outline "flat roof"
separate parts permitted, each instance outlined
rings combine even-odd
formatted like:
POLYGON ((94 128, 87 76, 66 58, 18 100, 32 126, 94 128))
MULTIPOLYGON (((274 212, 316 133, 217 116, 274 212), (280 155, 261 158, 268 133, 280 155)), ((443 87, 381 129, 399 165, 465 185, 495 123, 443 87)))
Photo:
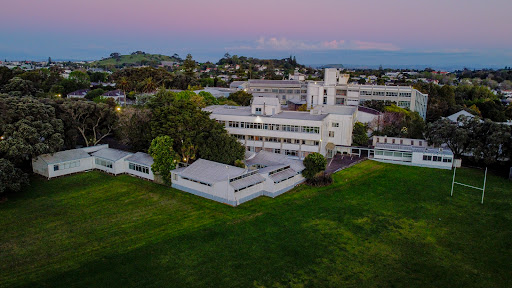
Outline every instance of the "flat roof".
POLYGON ((251 85, 258 86, 280 86, 284 87, 289 86, 300 86, 301 82, 297 80, 249 80, 249 86, 253 86, 251 85))
MULTIPOLYGON (((283 154, 279 154, 266 151, 262 150, 262 151, 258 152, 255 156, 250 159, 246 160, 246 165, 250 166, 258 164, 268 167, 272 166, 275 167, 271 171, 281 168, 285 166, 289 165, 292 170, 299 172, 305 169, 302 161, 298 160, 291 159, 287 156, 283 154)), ((266 170, 260 170, 260 173, 270 172, 269 169, 262 168, 266 170)))
POLYGON ((329 114, 311 114, 310 112, 292 111, 283 111, 279 113, 270 116, 266 115, 253 115, 250 106, 236 106, 218 105, 209 106, 203 109, 212 113, 212 115, 226 115, 245 116, 249 116, 269 118, 294 119, 299 120, 320 121, 324 119, 329 114))

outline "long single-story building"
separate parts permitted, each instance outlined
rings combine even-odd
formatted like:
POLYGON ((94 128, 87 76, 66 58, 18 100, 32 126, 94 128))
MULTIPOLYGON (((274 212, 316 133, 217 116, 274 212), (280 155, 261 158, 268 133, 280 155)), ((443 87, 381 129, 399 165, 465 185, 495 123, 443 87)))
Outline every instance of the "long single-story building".
POLYGON ((245 161, 249 169, 241 168, 202 159, 199 159, 187 167, 182 167, 171 171, 172 177, 172 187, 199 196, 230 205, 235 206, 263 195, 271 197, 275 197, 291 189, 305 180, 301 174, 304 168, 302 161, 289 159, 286 155, 273 153, 265 151, 261 151, 256 154, 252 154, 250 158, 245 161))
POLYGON ((48 178, 49 179, 56 177, 97 169, 114 175, 127 174, 154 181, 154 176, 151 170, 151 165, 154 163, 152 157, 146 153, 138 152, 134 154, 124 151, 110 148, 106 145, 100 145, 62 151, 51 154, 44 154, 32 159, 33 172, 48 178))

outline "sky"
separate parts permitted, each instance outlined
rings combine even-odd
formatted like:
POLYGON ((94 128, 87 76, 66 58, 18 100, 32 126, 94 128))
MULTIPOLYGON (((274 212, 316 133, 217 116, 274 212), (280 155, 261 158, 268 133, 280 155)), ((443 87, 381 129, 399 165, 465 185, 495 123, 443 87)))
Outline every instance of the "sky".
POLYGON ((387 0, 250 0, 96 0, 80 1, 58 0, 17 0, 0 3, 0 60, 40 60, 49 58, 67 60, 92 60, 107 56, 114 52, 125 54, 138 50, 169 55, 176 53, 183 57, 190 52, 197 61, 216 61, 226 53, 261 58, 281 58, 296 55, 298 62, 309 65, 340 64, 351 66, 413 66, 448 67, 457 66, 479 68, 512 66, 512 21, 510 17, 512 0, 387 0))

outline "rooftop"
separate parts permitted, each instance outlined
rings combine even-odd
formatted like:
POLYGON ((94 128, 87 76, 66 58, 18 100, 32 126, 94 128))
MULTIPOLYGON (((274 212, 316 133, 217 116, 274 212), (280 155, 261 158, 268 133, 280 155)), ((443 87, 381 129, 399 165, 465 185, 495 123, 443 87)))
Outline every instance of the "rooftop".
POLYGON ((125 160, 125 161, 129 161, 135 163, 147 166, 151 166, 152 165, 154 161, 152 157, 149 154, 141 152, 138 152, 134 154, 126 159, 125 160))
POLYGON ((59 163, 76 160, 88 158, 91 156, 83 150, 81 149, 73 149, 71 150, 67 150, 58 152, 51 154, 44 154, 37 157, 39 157, 48 164, 54 164, 59 163))
POLYGON ((276 87, 280 86, 284 87, 297 86, 301 87, 301 82, 296 80, 249 80, 249 86, 272 86, 276 87))
MULTIPOLYGON (((238 106, 216 105, 212 105, 214 106, 209 106, 203 109, 206 111, 212 112, 212 115, 225 115, 248 116, 252 116, 256 117, 257 115, 253 115, 250 106, 238 106)), ((320 121, 327 117, 327 114, 317 114, 319 115, 310 114, 310 112, 292 111, 283 111, 281 112, 270 116, 266 116, 258 115, 259 116, 265 118, 271 118, 294 119, 299 120, 320 121)))
POLYGON ((280 106, 280 103, 278 99, 274 97, 253 97, 252 101, 252 105, 265 105, 280 106))
POLYGON ((211 184, 228 180, 228 177, 231 178, 237 177, 243 175, 246 171, 245 169, 216 162, 211 161, 203 159, 199 159, 187 167, 180 171, 175 171, 175 173, 183 177, 211 184))
MULTIPOLYGON (((272 166, 276 166, 274 170, 285 166, 290 164, 290 168, 297 172, 304 170, 304 166, 302 162, 303 161, 291 159, 287 156, 283 154, 277 154, 263 150, 258 152, 255 156, 245 161, 248 166, 257 165, 262 165, 267 167, 272 166)), ((264 170, 260 170, 260 173, 271 172, 264 170)))
POLYGON ((133 154, 125 151, 110 148, 106 148, 97 151, 91 154, 93 156, 102 158, 108 160, 112 161, 116 161, 129 155, 133 154))

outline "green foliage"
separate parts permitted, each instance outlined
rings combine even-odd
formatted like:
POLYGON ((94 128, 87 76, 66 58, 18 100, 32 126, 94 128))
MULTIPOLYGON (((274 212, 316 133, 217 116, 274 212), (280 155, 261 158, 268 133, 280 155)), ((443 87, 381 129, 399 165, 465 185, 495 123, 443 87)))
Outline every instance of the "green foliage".
POLYGON ((162 61, 176 61, 176 59, 172 57, 164 55, 156 54, 147 54, 149 53, 141 54, 121 55, 118 53, 112 53, 110 58, 105 59, 98 61, 93 62, 91 66, 98 67, 115 67, 120 68, 132 66, 137 65, 148 65, 156 67, 156 66, 160 65, 162 61))
POLYGON ((90 80, 89 76, 86 72, 82 72, 82 71, 77 70, 72 72, 71 72, 68 79, 75 82, 81 87, 89 87, 90 85, 90 80))
POLYGON ((376 121, 372 122, 370 127, 373 131, 373 135, 386 135, 391 137, 395 137, 416 138, 414 139, 422 138, 425 131, 425 123, 418 112, 413 112, 407 109, 403 109, 393 104, 390 106, 384 106, 384 112, 376 121))
POLYGON ((185 59, 183 64, 184 74, 189 77, 194 77, 195 75, 194 69, 196 68, 196 63, 193 59, 191 54, 188 54, 185 59))
POLYGON ((8 192, 20 192, 24 187, 28 185, 29 181, 27 175, 20 169, 15 167, 10 161, 6 159, 0 158, 0 194, 8 192))
POLYGON ((176 167, 176 159, 178 159, 177 155, 173 149, 173 140, 168 136, 159 136, 152 140, 151 144, 149 148, 148 152, 155 161, 151 167, 153 173, 160 175, 163 179, 166 184, 171 184, 171 170, 174 170, 176 167))
POLYGON ((305 178, 309 180, 314 178, 316 174, 320 172, 325 170, 327 165, 327 160, 322 154, 314 152, 305 157, 304 161, 303 161, 305 168, 302 172, 302 174, 305 178))
POLYGON ((228 98, 228 100, 229 100, 233 101, 239 105, 244 106, 249 106, 253 97, 253 95, 242 90, 235 92, 230 94, 228 98))
POLYGON ((16 97, 27 96, 35 96, 36 94, 36 89, 32 81, 28 80, 25 80, 19 77, 13 77, 3 86, 2 91, 2 92, 7 93, 12 96, 18 96, 16 97))
POLYGON ((197 94, 202 97, 204 102, 206 106, 215 105, 219 105, 219 103, 218 99, 214 97, 211 93, 205 91, 201 91, 197 94))
POLYGON ((152 140, 150 123, 151 119, 151 112, 149 109, 141 107, 128 107, 122 109, 118 114, 118 120, 116 128, 116 134, 123 144, 128 145, 135 151, 147 151, 152 140))
POLYGON ((63 134, 63 121, 56 117, 55 110, 52 106, 44 104, 30 97, 23 97, 21 98, 4 95, 0 95, 0 130, 0 136, 3 136, 3 140, 0 140, 0 158, 5 158, 16 164, 21 163, 41 154, 57 152, 64 145, 63 134))
POLYGON ((368 137, 367 133, 367 129, 368 129, 367 125, 360 122, 356 122, 354 125, 352 139, 352 144, 356 146, 368 146, 369 137, 368 137))
POLYGON ((198 151, 201 156, 201 158, 213 161, 230 165, 235 165, 239 161, 244 160, 245 152, 245 148, 240 144, 236 138, 224 132, 219 134, 211 134, 209 138, 200 146, 198 151))
POLYGON ((100 88, 98 88, 93 90, 92 90, 88 92, 85 96, 86 99, 91 100, 96 99, 94 98, 101 97, 105 92, 106 91, 100 88))

